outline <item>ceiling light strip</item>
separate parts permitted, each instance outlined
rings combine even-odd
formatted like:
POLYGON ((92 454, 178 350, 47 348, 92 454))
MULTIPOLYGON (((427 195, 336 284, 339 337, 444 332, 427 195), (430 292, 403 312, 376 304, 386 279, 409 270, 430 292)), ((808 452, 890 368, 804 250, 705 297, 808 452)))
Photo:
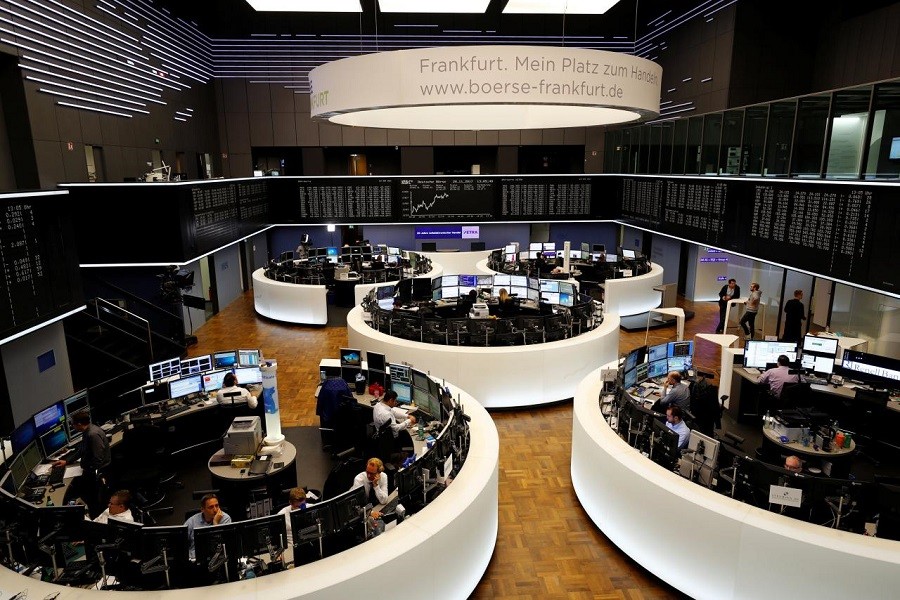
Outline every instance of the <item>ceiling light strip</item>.
POLYGON ((58 101, 57 104, 63 106, 108 114, 130 118, 132 118, 132 115, 109 110, 103 109, 87 106, 79 105, 72 103, 58 101))
MULTIPOLYGON (((99 80, 112 85, 116 85, 121 87, 143 93, 145 95, 133 94, 129 94, 113 88, 111 91, 117 91, 121 93, 134 96, 152 102, 165 105, 165 102, 152 96, 160 96, 160 94, 140 89, 118 82, 109 80, 89 73, 85 73, 74 69, 35 58, 27 55, 23 55, 23 60, 28 60, 54 68, 99 80)), ((10 43, 4 38, 0 37, 0 42, 10 43)), ((52 72, 48 74, 55 76, 52 72)), ((82 81, 81 83, 87 83, 82 81)))
POLYGON ((176 117, 178 116, 172 118, 177 121, 186 122, 187 120, 187 119, 180 117, 176 117))
POLYGON ((672 12, 672 10, 670 9, 651 21, 647 23, 647 26, 652 26, 656 23, 661 20, 672 12))
MULTIPOLYGON (((88 26, 86 28, 92 30, 93 34, 77 26, 84 24, 67 17, 68 22, 51 17, 46 13, 61 14, 50 7, 37 4, 42 9, 40 13, 29 6, 15 2, 7 2, 11 5, 14 5, 39 17, 41 21, 32 21, 40 26, 71 37, 76 37, 65 31, 46 25, 46 20, 55 23, 62 27, 73 30, 85 36, 93 37, 93 41, 103 38, 99 36, 100 32, 97 28, 88 26), (78 24, 73 26, 72 22, 78 24)), ((140 47, 128 42, 119 43, 113 38, 105 40, 106 44, 121 50, 123 54, 130 55, 142 61, 146 58, 139 53, 140 47)), ((6 11, 20 18, 26 18, 0 5, 0 10, 6 11)), ((113 37, 104 32, 102 36, 108 38, 113 37)))
POLYGON ((666 33, 698 16, 710 8, 715 6, 725 0, 709 0, 672 19, 664 26, 645 34, 636 40, 636 43, 644 41, 648 39, 653 39, 666 33))
MULTIPOLYGON (((150 79, 136 74, 131 77, 128 77, 107 71, 100 68, 82 63, 60 56, 28 46, 19 42, 7 41, 12 45, 39 54, 51 57, 57 60, 68 63, 91 69, 112 77, 116 77, 130 82, 135 85, 140 85, 160 92, 162 88, 151 84, 137 81, 137 79, 150 79)), ((0 31, 27 40, 63 53, 77 57, 89 62, 109 67, 117 71, 123 72, 127 75, 132 75, 127 70, 109 65, 105 65, 101 62, 97 60, 82 56, 76 53, 30 37, 31 36, 24 36, 0 26, 0 31)))
POLYGON ((186 45, 185 40, 174 37, 168 32, 158 27, 152 23, 148 23, 144 31, 146 36, 152 36, 164 43, 170 44, 174 48, 184 48, 185 56, 189 56, 198 51, 202 53, 200 62, 206 63, 211 62, 210 52, 210 48, 201 50, 198 45, 190 43, 190 39, 186 45))
POLYGON ((148 104, 132 100, 121 98, 95 91, 48 80, 27 75, 26 75, 24 79, 47 85, 51 85, 73 91, 110 99, 125 103, 132 104, 137 106, 146 107, 148 104))
POLYGON ((144 2, 136 3, 127 1, 121 4, 128 4, 135 7, 136 11, 144 18, 147 27, 152 27, 153 23, 160 22, 165 22, 171 25, 171 29, 177 29, 186 34, 189 39, 180 40, 181 44, 192 47, 206 56, 209 50, 210 42, 210 38, 200 32, 196 27, 192 27, 182 21, 173 19, 166 13, 160 12, 151 4, 144 2))
POLYGON ((159 48, 148 45, 150 49, 150 55, 162 61, 163 60, 171 62, 175 67, 174 71, 180 71, 184 73, 192 73, 198 77, 208 77, 208 70, 199 65, 186 62, 178 57, 166 52, 163 48, 159 48))
POLYGON ((731 1, 724 5, 719 7, 712 11, 703 15, 704 18, 709 17, 719 11, 737 2, 737 0, 731 0, 731 1))
POLYGON ((65 93, 50 89, 44 88, 38 88, 38 91, 41 92, 56 96, 84 102, 106 106, 113 108, 146 114, 149 114, 149 111, 101 101, 65 93))
MULTIPOLYGON (((25 64, 20 62, 18 65, 23 70, 36 72, 47 75, 56 79, 61 79, 84 85, 117 93, 164 105, 166 103, 154 98, 150 98, 118 89, 97 84, 92 82, 66 76, 25 64)), ((51 64, 31 58, 29 60, 52 66, 56 66, 51 64)), ((71 69, 66 70, 73 71, 71 69)), ((57 82, 55 85, 59 85, 57 82)))
POLYGON ((129 35, 125 32, 117 29, 102 21, 94 18, 83 12, 80 12, 56 0, 46 0, 34 3, 48 10, 54 11, 48 5, 57 6, 60 10, 55 13, 65 16, 74 22, 80 22, 86 26, 90 23, 96 24, 96 28, 91 29, 102 30, 104 35, 118 39, 125 43, 129 40, 137 46, 140 43, 138 39, 129 35))

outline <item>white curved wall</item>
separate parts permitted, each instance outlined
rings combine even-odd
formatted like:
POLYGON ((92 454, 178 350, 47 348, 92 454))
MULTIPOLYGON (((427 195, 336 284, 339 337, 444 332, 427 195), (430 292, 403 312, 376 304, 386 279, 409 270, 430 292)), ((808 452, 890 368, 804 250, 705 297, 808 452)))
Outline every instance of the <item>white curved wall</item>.
POLYGON ((304 324, 327 324, 327 302, 326 298, 327 290, 325 285, 310 285, 281 282, 267 278, 262 268, 253 272, 254 306, 257 313, 263 316, 286 322, 304 324))
POLYGON ((486 408, 500 408, 539 405, 572 398, 578 382, 597 366, 617 359, 619 336, 619 317, 606 314, 604 321, 598 328, 570 339, 532 345, 487 347, 432 344, 401 339, 375 330, 363 321, 361 307, 350 310, 347 319, 349 346, 385 354, 388 363, 407 362, 418 369, 456 383, 468 391, 486 408))
POLYGON ((644 313, 659 306, 662 293, 653 289, 663 283, 664 270, 660 264, 652 263, 650 272, 642 275, 627 278, 613 279, 607 279, 604 285, 604 311, 622 316, 626 316, 644 313))
POLYGON ((649 571, 694 598, 715 600, 772 598, 862 599, 896 599, 900 583, 900 542, 875 539, 790 519, 731 499, 693 483, 652 463, 615 434, 600 414, 598 396, 602 386, 599 368, 579 383, 574 402, 571 474, 576 495, 595 524, 622 550, 649 571))
POLYGON ((0 589, 11 595, 27 588, 31 598, 42 598, 61 593, 61 598, 77 598, 81 600, 194 600, 228 598, 279 600, 346 600, 352 598, 390 598, 394 600, 422 600, 423 594, 429 599, 454 600, 468 597, 475 588, 487 567, 495 546, 498 526, 498 468, 499 442, 496 427, 487 412, 468 394, 450 384, 454 396, 459 392, 466 414, 470 415, 471 439, 467 460, 452 484, 428 506, 391 531, 341 553, 307 565, 263 577, 209 587, 167 591, 141 592, 94 591, 61 586, 30 579, 0 566, 0 589), (428 577, 427 584, 422 584, 421 577, 428 577))
POLYGON ((469 252, 420 252, 421 255, 427 256, 431 260, 433 264, 440 264, 443 269, 443 273, 450 274, 477 274, 476 265, 482 259, 486 260, 490 253, 490 249, 485 251, 469 252))

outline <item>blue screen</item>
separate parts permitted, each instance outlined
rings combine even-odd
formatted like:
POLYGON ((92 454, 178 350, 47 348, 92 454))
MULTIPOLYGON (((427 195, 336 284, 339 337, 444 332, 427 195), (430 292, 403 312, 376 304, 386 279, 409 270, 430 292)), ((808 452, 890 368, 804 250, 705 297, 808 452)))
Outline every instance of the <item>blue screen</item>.
POLYGON ((11 436, 12 451, 15 455, 25 449, 36 437, 35 429, 33 419, 29 419, 14 430, 11 436))
POLYGON ((637 369, 632 369, 625 372, 623 380, 623 386, 627 389, 634 387, 636 383, 636 379, 637 369))
POLYGON ((391 384, 391 388, 397 393, 398 397, 398 402, 402 404, 409 404, 411 401, 411 387, 409 384, 392 381, 391 384))
POLYGON ((662 360, 650 361, 647 376, 651 379, 667 375, 668 367, 668 360, 664 357, 662 360))
POLYGON ((477 283, 477 277, 474 275, 459 275, 459 285, 462 286, 472 287, 476 287, 477 283))
POLYGON ((649 361, 653 362, 656 361, 667 358, 669 356, 668 351, 668 344, 665 343, 657 345, 651 346, 649 349, 649 361))
POLYGON ((222 352, 216 352, 214 355, 214 364, 215 368, 230 368, 236 366, 238 362, 237 353, 234 351, 226 351, 222 352))

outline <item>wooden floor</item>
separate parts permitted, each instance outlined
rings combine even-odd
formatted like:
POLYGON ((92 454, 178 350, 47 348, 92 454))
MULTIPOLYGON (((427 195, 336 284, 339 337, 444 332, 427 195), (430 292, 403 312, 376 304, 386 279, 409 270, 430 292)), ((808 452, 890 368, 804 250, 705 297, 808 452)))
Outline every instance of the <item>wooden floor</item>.
MULTIPOLYGON (((499 503, 499 528, 497 546, 488 569, 471 597, 476 599, 621 598, 636 600, 654 598, 681 598, 685 597, 631 560, 605 537, 583 511, 571 486, 570 471, 572 412, 571 401, 540 408, 491 411, 500 436, 499 503)), ((321 358, 337 358, 339 348, 347 344, 346 327, 286 325, 257 316, 253 309, 253 295, 251 290, 195 331, 199 343, 189 348, 189 355, 198 355, 226 348, 260 348, 264 355, 278 360, 278 389, 283 427, 316 425, 314 390, 319 378, 318 364, 321 358)), ((716 303, 678 303, 697 315, 686 323, 685 338, 691 340, 696 332, 713 332, 719 315, 716 303)), ((696 348, 695 365, 718 374, 719 353, 711 343, 696 348)), ((620 354, 645 343, 645 332, 620 332, 620 354)), ((648 344, 675 340, 675 327, 650 330, 648 344)), ((647 527, 670 527, 664 515, 648 515, 647 527)))

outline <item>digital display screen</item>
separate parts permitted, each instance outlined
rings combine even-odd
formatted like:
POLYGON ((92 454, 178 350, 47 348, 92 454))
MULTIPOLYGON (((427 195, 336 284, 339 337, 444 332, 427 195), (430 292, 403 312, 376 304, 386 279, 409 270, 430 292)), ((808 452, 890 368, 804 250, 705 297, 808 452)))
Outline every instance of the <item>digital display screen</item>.
POLYGON ((635 251, 630 249, 622 249, 621 251, 623 259, 635 259, 636 257, 635 251))
POLYGON ((66 424, 68 436, 70 440, 77 440, 82 434, 75 429, 72 420, 73 415, 82 411, 90 411, 88 400, 88 392, 85 390, 64 400, 64 410, 66 417, 66 424))
POLYGON ((623 383, 624 388, 628 389, 633 388, 636 384, 636 369, 632 369, 624 372, 623 383))
POLYGON ((668 344, 666 343, 649 346, 648 359, 651 362, 658 361, 664 359, 668 357, 668 344))
POLYGON ((58 425, 44 434, 40 437, 41 443, 45 457, 49 458, 61 449, 65 447, 68 441, 66 430, 62 425, 58 425))
POLYGON ((389 364, 390 378, 392 382, 407 383, 411 383, 411 370, 409 366, 397 364, 389 364))
POLYGON ((510 285, 518 287, 527 287, 528 285, 527 277, 519 275, 510 275, 510 285))
POLYGON ((540 280, 540 292, 552 292, 559 293, 559 282, 556 280, 540 280))
POLYGON ((532 242, 530 243, 529 244, 529 251, 541 251, 542 249, 542 243, 538 242, 532 242))
POLYGON ((823 354, 829 354, 834 357, 837 354, 838 340, 833 338, 826 338, 810 335, 805 335, 803 343, 803 352, 813 352, 823 354))
POLYGON ((223 387, 223 382, 225 375, 230 371, 224 370, 218 370, 205 373, 202 376, 203 389, 207 392, 217 391, 223 387))
POLYGON ((563 306, 570 307, 574 306, 574 299, 575 299, 574 295, 567 293, 561 292, 559 295, 560 299, 559 304, 563 306))
POLYGON ((442 299, 451 299, 459 297, 459 286, 446 286, 442 288, 442 299))
POLYGON ((492 275, 477 275, 477 285, 479 288, 484 287, 492 287, 494 279, 492 275))
POLYGON ((201 356, 188 358, 181 361, 180 374, 183 375, 188 375, 202 372, 212 370, 212 356, 208 354, 201 356))
POLYGON ((801 359, 801 368, 820 374, 829 374, 833 373, 834 367, 834 362, 833 357, 827 356, 819 356, 812 354, 804 354, 801 359))
POLYGON ((65 418, 64 403, 60 401, 35 414, 33 418, 35 427, 36 435, 40 436, 56 426, 64 424, 65 418))
POLYGON ((528 287, 520 287, 512 286, 509 291, 510 295, 518 298, 523 299, 527 298, 528 294, 528 287))
POLYGON ((240 366, 247 367, 260 365, 260 353, 258 349, 238 349, 238 362, 240 366))
POLYGON ((441 277, 441 284, 443 287, 450 286, 459 286, 459 279, 458 275, 445 275, 441 277))
POLYGON ((236 377, 238 385, 245 385, 261 383, 262 381, 262 376, 260 367, 239 367, 234 369, 234 373, 236 377))
POLYGON ((399 403, 404 404, 410 404, 412 399, 411 392, 411 386, 407 383, 403 383, 395 381, 391 381, 391 389, 397 393, 399 403))
POLYGON ((653 361, 649 362, 647 377, 653 379, 666 376, 668 371, 668 361, 666 357, 653 361))
POLYGON ((169 382, 169 399, 176 399, 181 398, 192 394, 199 394, 202 390, 202 383, 203 379, 201 374, 198 374, 181 378, 169 382))
POLYGON ((36 440, 36 433, 33 418, 28 419, 13 431, 11 438, 12 452, 16 454, 22 451, 31 443, 36 440))
POLYGON ((503 274, 493 275, 493 285, 496 287, 510 287, 510 275, 503 274))
POLYGON ((686 371, 692 364, 692 355, 685 355, 683 356, 670 357, 667 359, 668 365, 668 370, 673 371, 686 371))
POLYGON ((560 294, 557 292, 541 292, 541 301, 545 303, 557 305, 561 304, 560 303, 560 294))
POLYGON ((149 370, 150 380, 158 380, 175 375, 179 375, 181 372, 181 363, 180 358, 177 357, 149 365, 149 370))
POLYGON ((542 249, 545 251, 554 251, 554 253, 556 249, 556 245, 555 242, 545 242, 547 243, 543 243, 543 245, 542 249))
POLYGON ((473 288, 477 286, 477 275, 459 275, 459 285, 468 287, 473 288))
POLYGON ((340 351, 340 366, 361 366, 361 350, 355 349, 342 348, 340 351))
POLYGON ((566 282, 559 282, 559 289, 560 293, 567 293, 574 296, 576 293, 576 289, 573 283, 566 282))
POLYGON ((796 354, 796 344, 789 342, 763 341, 754 340, 749 340, 745 342, 744 363, 744 367, 750 368, 765 369, 767 364, 773 363, 777 363, 778 356, 783 354, 789 357, 796 354))
POLYGON ((214 368, 232 368, 238 364, 237 353, 233 350, 231 351, 223 351, 214 353, 214 368))
POLYGON ((693 341, 680 341, 678 342, 669 342, 668 345, 667 353, 669 357, 686 356, 692 356, 693 352, 693 341))

